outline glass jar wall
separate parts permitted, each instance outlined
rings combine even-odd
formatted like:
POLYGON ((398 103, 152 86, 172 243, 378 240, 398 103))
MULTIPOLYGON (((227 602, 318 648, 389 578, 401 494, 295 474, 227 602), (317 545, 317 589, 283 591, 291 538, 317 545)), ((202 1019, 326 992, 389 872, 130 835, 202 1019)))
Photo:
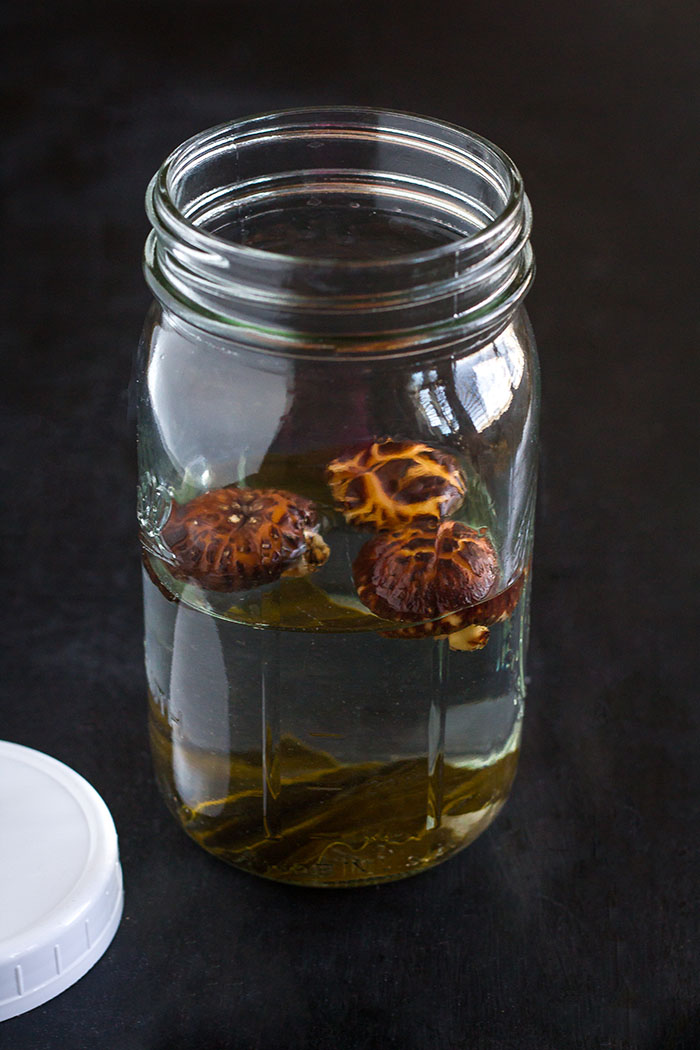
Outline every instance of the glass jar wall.
POLYGON ((522 719, 537 445, 538 377, 535 347, 522 303, 533 274, 529 208, 517 171, 502 152, 469 132, 402 114, 342 109, 278 113, 207 131, 175 151, 149 186, 148 207, 154 229, 146 248, 146 273, 156 299, 146 324, 139 361, 139 516, 143 553, 150 730, 156 773, 167 804, 190 836, 222 859, 261 876, 311 885, 351 885, 403 877, 448 857, 486 828, 505 801, 515 772, 522 719))

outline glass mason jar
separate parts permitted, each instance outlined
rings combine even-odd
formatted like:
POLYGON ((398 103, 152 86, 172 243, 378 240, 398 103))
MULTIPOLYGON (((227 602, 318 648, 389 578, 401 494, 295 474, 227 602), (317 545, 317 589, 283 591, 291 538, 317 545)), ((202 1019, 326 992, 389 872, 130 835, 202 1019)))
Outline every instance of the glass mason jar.
POLYGON ((351 885, 394 879, 426 869, 468 844, 491 822, 507 798, 516 768, 522 720, 537 447, 538 365, 523 300, 533 277, 530 210, 518 172, 506 155, 485 140, 453 126, 393 112, 341 108, 282 112, 213 128, 173 151, 149 186, 145 272, 155 298, 144 332, 139 363, 139 516, 143 553, 150 730, 156 774, 168 806, 189 835, 213 854, 252 873, 306 885, 351 885))

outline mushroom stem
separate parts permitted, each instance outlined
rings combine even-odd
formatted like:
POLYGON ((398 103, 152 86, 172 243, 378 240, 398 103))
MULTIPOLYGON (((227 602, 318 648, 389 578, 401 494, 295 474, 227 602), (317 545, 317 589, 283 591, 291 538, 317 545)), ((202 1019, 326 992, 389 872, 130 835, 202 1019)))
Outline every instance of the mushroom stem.
POLYGON ((476 651, 484 648, 489 640, 489 629, 487 626, 474 624, 466 627, 461 630, 448 635, 448 640, 450 648, 457 651, 476 651))
POLYGON ((306 576, 325 563, 329 557, 330 549, 322 537, 314 531, 305 529, 303 534, 306 546, 301 553, 281 575, 285 577, 297 578, 306 576))

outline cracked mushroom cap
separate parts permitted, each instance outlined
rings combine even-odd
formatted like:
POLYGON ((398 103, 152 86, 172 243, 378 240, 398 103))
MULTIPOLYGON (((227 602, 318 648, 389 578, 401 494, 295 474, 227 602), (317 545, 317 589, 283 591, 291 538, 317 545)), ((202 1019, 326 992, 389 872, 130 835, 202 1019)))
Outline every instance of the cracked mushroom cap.
POLYGON ((456 459, 449 454, 421 443, 385 438, 361 449, 346 453, 333 460, 327 467, 327 479, 336 505, 350 524, 368 526, 381 530, 420 520, 438 522, 460 505, 466 492, 466 481, 456 459))
POLYGON ((499 573, 496 553, 483 528, 476 530, 459 522, 449 521, 434 527, 418 525, 404 529, 380 533, 367 542, 360 551, 353 566, 353 574, 359 597, 372 612, 385 619, 401 621, 438 621, 414 624, 395 633, 402 637, 439 636, 457 631, 471 623, 483 623, 469 618, 471 608, 484 604, 497 583, 499 573))
POLYGON ((161 535, 176 560, 169 567, 173 576, 178 579, 197 582, 206 589, 223 592, 238 591, 274 581, 284 575, 305 575, 324 563, 330 551, 317 531, 318 518, 314 505, 310 500, 282 490, 270 489, 259 490, 228 486, 203 493, 185 504, 174 504, 161 535))

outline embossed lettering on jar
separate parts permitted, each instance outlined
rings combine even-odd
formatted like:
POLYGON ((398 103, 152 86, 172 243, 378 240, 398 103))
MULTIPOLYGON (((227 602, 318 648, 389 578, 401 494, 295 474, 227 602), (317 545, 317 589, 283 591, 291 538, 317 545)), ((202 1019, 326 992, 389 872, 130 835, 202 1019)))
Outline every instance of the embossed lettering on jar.
POLYGON ((529 206, 517 169, 503 152, 479 136, 439 122, 389 112, 344 108, 280 112, 215 128, 177 147, 151 182, 146 202, 153 229, 146 246, 145 271, 154 296, 139 355, 139 522, 143 553, 149 725, 156 776, 167 804, 186 832, 213 855, 259 876, 314 886, 367 884, 411 875, 454 855, 489 825, 507 799, 517 764, 523 712, 535 492, 539 388, 537 356, 523 301, 533 276, 529 206))

